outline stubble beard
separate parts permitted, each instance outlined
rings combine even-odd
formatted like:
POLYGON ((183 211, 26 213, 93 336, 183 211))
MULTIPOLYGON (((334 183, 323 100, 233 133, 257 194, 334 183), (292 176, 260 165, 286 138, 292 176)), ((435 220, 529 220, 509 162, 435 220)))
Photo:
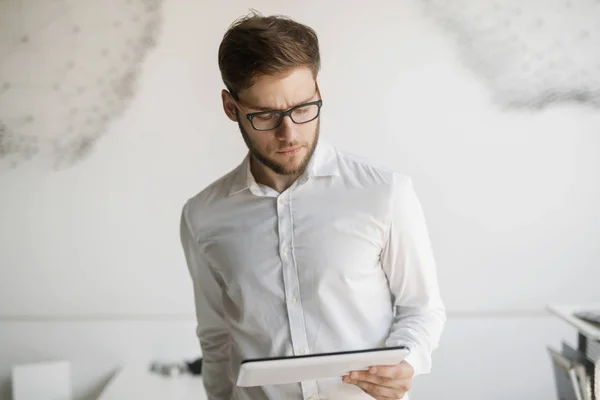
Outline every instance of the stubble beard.
MULTIPOLYGON (((241 123, 238 115, 238 126, 244 140, 252 156, 262 164, 277 174, 287 176, 300 174, 304 172, 314 153, 319 139, 320 127, 320 121, 318 118, 315 130, 316 130, 313 142, 311 143, 306 155, 300 164, 295 168, 288 168, 265 155, 255 146, 247 132, 241 123)), ((298 145, 297 141, 296 142, 286 143, 286 147, 293 147, 298 145)))

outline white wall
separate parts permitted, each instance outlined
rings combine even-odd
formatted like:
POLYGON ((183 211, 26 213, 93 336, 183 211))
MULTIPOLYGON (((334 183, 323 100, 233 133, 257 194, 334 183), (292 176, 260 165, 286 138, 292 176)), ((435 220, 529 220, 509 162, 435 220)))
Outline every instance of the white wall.
POLYGON ((362 2, 346 2, 343 7, 313 0, 286 3, 264 0, 251 3, 239 0, 225 6, 179 0, 164 3, 164 23, 157 47, 147 58, 137 96, 123 117, 115 122, 87 158, 69 170, 50 171, 33 162, 0 174, 0 394, 7 398, 9 366, 15 363, 50 358, 73 359, 76 393, 81 398, 92 398, 117 365, 136 358, 194 358, 199 350, 193 335, 193 305, 191 288, 178 239, 179 213, 184 200, 239 163, 245 149, 236 127, 222 113, 219 94, 222 87, 216 61, 218 42, 230 22, 253 6, 265 14, 286 13, 313 26, 320 35, 323 57, 320 85, 324 98, 322 137, 346 150, 361 154, 412 176, 427 214, 450 318, 431 376, 419 378, 413 398, 512 399, 553 398, 553 378, 544 348, 564 337, 574 340, 573 331, 544 314, 544 303, 598 301, 600 216, 600 111, 576 105, 556 105, 538 112, 504 111, 492 103, 486 84, 463 65, 450 37, 421 15, 417 2, 373 1, 366 10, 362 2))

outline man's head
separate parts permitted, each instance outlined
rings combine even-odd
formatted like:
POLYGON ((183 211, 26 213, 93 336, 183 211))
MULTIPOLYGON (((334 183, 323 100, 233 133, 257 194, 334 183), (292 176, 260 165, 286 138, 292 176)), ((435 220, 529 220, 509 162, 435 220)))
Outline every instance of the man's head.
POLYGON ((317 144, 319 132, 320 95, 316 80, 320 67, 320 56, 317 36, 313 29, 285 17, 252 14, 234 22, 224 36, 220 46, 218 58, 221 75, 227 89, 222 92, 223 107, 228 117, 237 122, 245 142, 254 158, 277 174, 284 175, 296 175, 304 170, 317 144), (286 117, 279 114, 300 105, 304 105, 293 110, 286 117))

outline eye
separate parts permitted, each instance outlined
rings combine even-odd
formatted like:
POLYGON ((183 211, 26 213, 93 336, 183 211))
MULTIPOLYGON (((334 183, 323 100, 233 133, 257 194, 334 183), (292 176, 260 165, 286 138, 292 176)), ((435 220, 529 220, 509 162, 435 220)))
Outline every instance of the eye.
POLYGON ((261 114, 254 117, 262 121, 267 121, 271 120, 275 118, 275 114, 273 113, 268 113, 266 114, 261 114))

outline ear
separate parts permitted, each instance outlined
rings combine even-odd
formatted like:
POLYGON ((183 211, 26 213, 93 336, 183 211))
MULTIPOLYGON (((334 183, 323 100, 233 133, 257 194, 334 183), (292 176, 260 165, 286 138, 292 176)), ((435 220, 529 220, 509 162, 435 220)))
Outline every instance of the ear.
POLYGON ((225 113, 229 119, 233 121, 237 121, 236 108, 236 106, 233 100, 232 96, 227 90, 223 89, 222 92, 222 98, 223 108, 225 113))

